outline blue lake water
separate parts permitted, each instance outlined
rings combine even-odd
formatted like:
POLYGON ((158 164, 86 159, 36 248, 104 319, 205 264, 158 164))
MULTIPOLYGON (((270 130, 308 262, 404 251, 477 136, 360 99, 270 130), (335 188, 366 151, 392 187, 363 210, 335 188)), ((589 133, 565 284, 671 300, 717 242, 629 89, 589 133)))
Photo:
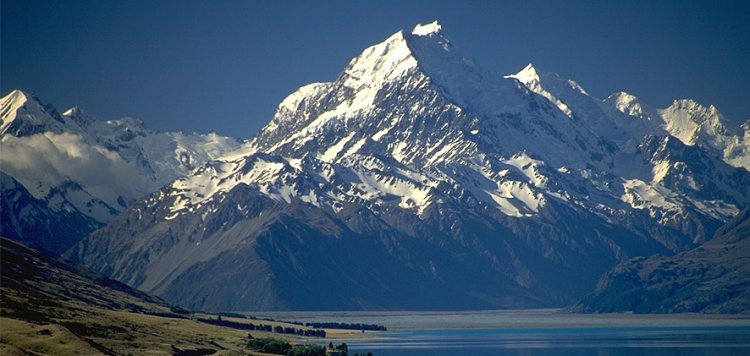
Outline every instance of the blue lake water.
POLYGON ((690 314, 664 315, 603 314, 595 315, 570 314, 552 310, 522 310, 516 311, 420 312, 304 312, 274 313, 266 316, 284 320, 313 321, 358 322, 385 325, 389 331, 340 340, 331 340, 335 343, 346 342, 349 346, 350 354, 370 352, 377 356, 404 355, 631 355, 750 355, 750 315, 729 316, 690 314))
POLYGON ((590 355, 750 355, 750 327, 659 327, 611 328, 525 328, 403 330, 384 333, 374 338, 347 340, 351 353, 371 351, 376 355, 590 355))

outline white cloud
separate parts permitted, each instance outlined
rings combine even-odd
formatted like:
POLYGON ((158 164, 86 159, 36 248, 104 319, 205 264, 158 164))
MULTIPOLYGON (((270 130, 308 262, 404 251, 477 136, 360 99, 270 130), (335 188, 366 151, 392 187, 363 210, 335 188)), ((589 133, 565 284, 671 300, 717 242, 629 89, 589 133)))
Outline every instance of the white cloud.
POLYGON ((89 144, 79 135, 68 133, 58 134, 47 132, 42 134, 19 138, 7 135, 3 138, 0 147, 0 169, 18 180, 35 196, 42 197, 53 187, 59 185, 67 179, 80 183, 86 191, 105 200, 110 206, 116 206, 117 193, 129 199, 136 198, 148 193, 149 181, 139 174, 137 169, 126 162, 118 154, 99 145, 89 144))

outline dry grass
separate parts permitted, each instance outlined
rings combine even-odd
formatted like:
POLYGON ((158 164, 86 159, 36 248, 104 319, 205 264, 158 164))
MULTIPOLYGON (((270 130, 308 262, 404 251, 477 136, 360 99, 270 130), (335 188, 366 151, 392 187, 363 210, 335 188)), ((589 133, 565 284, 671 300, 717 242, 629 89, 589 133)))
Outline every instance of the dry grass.
POLYGON ((19 320, 7 318, 0 318, 0 354, 7 355, 43 354, 50 355, 88 355, 100 353, 99 351, 93 348, 87 343, 60 325, 50 324, 39 325, 19 320))
MULTIPOLYGON (((96 354, 137 355, 161 355, 190 350, 218 353, 224 355, 247 355, 248 331, 206 324, 174 312, 168 303, 57 257, 24 246, 0 237, 1 286, 0 291, 0 355, 87 355, 96 354)), ((293 344, 305 343, 309 337, 256 331, 251 331, 253 337, 281 339, 293 344)), ((306 328, 294 324, 237 318, 225 318, 231 321, 297 328, 306 328)), ((193 317, 216 317, 206 314, 200 314, 193 317)))
MULTIPOLYGON (((123 311, 109 310, 72 301, 56 301, 55 305, 33 308, 44 316, 43 320, 24 321, 8 315, 17 315, 16 311, 8 308, 8 305, 33 305, 29 298, 14 291, 3 289, 2 297, 4 306, 0 314, 0 354, 5 355, 51 354, 58 355, 87 355, 105 352, 121 355, 158 355, 171 354, 175 349, 184 350, 196 350, 201 349, 218 351, 223 355, 244 355, 253 354, 246 348, 248 331, 240 330, 206 324, 190 319, 173 318, 123 311)), ((271 337, 288 341, 292 343, 300 343, 303 339, 295 335, 284 335, 252 330, 253 337, 271 337)), ((299 327, 289 323, 257 321, 247 319, 227 318, 239 322, 265 323, 285 327, 299 327)))

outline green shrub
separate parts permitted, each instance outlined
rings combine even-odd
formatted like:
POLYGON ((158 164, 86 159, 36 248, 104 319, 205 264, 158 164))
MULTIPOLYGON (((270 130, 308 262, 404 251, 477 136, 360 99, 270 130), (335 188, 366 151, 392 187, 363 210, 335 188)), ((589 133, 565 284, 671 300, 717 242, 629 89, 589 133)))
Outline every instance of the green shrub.
POLYGON ((282 340, 275 339, 271 338, 260 338, 256 339, 253 339, 248 342, 248 348, 259 352, 275 354, 287 354, 292 348, 290 344, 282 340))

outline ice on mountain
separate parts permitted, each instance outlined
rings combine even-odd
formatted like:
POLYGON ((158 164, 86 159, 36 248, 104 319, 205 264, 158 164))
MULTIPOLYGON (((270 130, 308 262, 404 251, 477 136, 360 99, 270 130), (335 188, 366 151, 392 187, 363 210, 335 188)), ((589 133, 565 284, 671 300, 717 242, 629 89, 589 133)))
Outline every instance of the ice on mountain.
POLYGON ((427 24, 419 24, 415 26, 411 33, 416 36, 428 36, 438 34, 442 31, 442 27, 437 20, 427 24))

